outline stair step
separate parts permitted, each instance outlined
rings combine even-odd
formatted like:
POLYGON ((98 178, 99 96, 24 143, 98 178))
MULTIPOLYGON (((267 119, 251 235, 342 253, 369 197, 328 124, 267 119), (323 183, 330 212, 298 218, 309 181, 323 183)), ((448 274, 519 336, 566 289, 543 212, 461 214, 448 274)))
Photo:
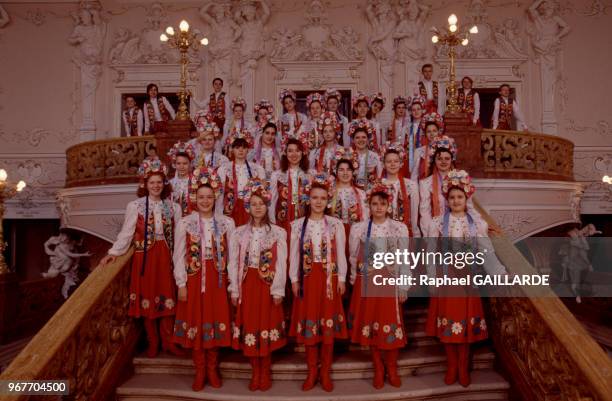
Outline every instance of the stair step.
MULTIPOLYGON (((446 371, 446 357, 442 345, 431 345, 429 346, 415 347, 402 350, 398 358, 398 371, 401 376, 417 376, 446 371)), ((332 377, 336 380, 368 379, 373 377, 373 370, 370 357, 368 352, 353 351, 337 355, 332 366, 332 377)), ((193 376, 194 372, 193 364, 190 358, 182 358, 161 353, 157 358, 137 357, 133 361, 136 374, 177 374, 193 376)), ((273 358, 272 373, 274 380, 287 381, 295 380, 300 381, 305 379, 307 372, 304 356, 299 353, 275 353, 273 358)), ((220 369, 224 379, 249 379, 251 374, 251 367, 247 360, 238 352, 231 352, 221 358, 220 369)), ((473 359, 473 370, 492 369, 495 356, 487 346, 474 348, 473 359)))
POLYGON ((248 390, 248 380, 226 379, 220 389, 214 389, 208 386, 201 392, 195 392, 191 390, 192 377, 187 375, 151 374, 137 374, 116 390, 117 401, 162 401, 175 400, 186 401, 193 400, 216 401, 363 401, 444 400, 448 401, 507 400, 509 385, 500 375, 491 370, 472 372, 472 384, 465 389, 458 384, 448 386, 444 384, 442 373, 408 377, 403 378, 401 388, 396 388, 386 384, 383 389, 375 390, 368 379, 357 379, 334 382, 335 388, 331 393, 324 392, 319 386, 308 392, 301 391, 301 382, 289 381, 274 381, 271 389, 266 392, 252 392, 248 390))

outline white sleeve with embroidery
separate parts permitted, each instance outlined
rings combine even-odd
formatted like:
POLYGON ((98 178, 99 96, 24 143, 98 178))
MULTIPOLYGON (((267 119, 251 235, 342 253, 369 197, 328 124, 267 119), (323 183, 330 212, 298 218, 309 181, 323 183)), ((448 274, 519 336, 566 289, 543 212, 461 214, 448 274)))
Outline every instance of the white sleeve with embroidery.
POLYGON ((347 263, 345 250, 346 248, 346 238, 344 227, 339 219, 335 225, 336 247, 337 258, 338 276, 338 281, 343 283, 346 281, 347 269, 347 263))
POLYGON ((354 285, 357 275, 357 265, 358 255, 361 238, 363 233, 362 224, 356 224, 351 226, 349 237, 349 260, 351 269, 350 278, 350 283, 354 285))
POLYGON ((428 185, 425 185, 431 180, 423 180, 419 182, 419 204, 420 224, 424 235, 428 235, 429 226, 431 222, 432 218, 431 211, 431 194, 430 189, 428 185))
MULTIPOLYGON (((437 247, 437 239, 440 235, 440 218, 436 218, 431 220, 426 228, 427 232, 427 239, 426 241, 427 245, 427 249, 433 251, 440 251, 437 247)), ((426 266, 426 270, 429 277, 436 277, 436 265, 429 262, 426 266)))
POLYGON ((164 98, 163 96, 162 100, 172 119, 174 120, 176 116, 175 110, 174 109, 165 96, 164 98))
POLYGON ((240 256, 239 244, 240 236, 237 231, 232 231, 234 232, 228 233, 229 246, 228 267, 228 274, 229 282, 228 291, 232 298, 239 298, 240 295, 238 290, 239 286, 238 283, 242 278, 239 272, 241 266, 239 262, 240 256))
POLYGON ((295 283, 299 281, 299 267, 300 239, 300 231, 302 224, 302 218, 291 223, 291 230, 290 249, 289 264, 290 262, 289 271, 289 275, 291 283, 295 283))
POLYGON ((406 184, 410 190, 410 200, 411 216, 410 216, 412 228, 413 236, 416 237, 421 237, 421 234, 418 223, 419 211, 419 189, 418 184, 411 180, 404 178, 406 184))
POLYGON ((148 105, 145 101, 143 108, 143 112, 144 128, 144 132, 146 133, 150 133, 150 122, 148 116, 149 115, 148 110, 148 105))
POLYGON ((127 204, 123 225, 117 236, 116 240, 111 248, 108 252, 109 255, 118 256, 125 254, 132 243, 136 227, 138 215, 137 203, 133 201, 127 204))
POLYGON ((519 107, 518 101, 514 100, 513 108, 513 112, 516 122, 516 126, 517 130, 527 130, 528 128, 525 122, 524 116, 523 115, 519 107))
POLYGON ((175 231, 174 248, 173 256, 174 268, 173 272, 177 287, 182 288, 186 286, 187 280, 187 275, 185 263, 186 243, 186 227, 187 223, 186 219, 181 219, 179 222, 175 231))
POLYGON ((272 195, 270 205, 268 209, 269 218, 271 223, 276 224, 275 215, 276 215, 275 211, 278 198, 278 184, 277 186, 278 178, 278 172, 276 171, 272 173, 270 181, 270 190, 272 195))
POLYGON ((285 289, 287 274, 286 275, 287 247, 286 234, 285 230, 279 227, 273 227, 277 241, 277 251, 275 271, 275 275, 270 290, 270 294, 274 297, 285 297, 285 289))
POLYGON ((492 119, 492 129, 497 129, 499 121, 500 103, 500 102, 499 98, 497 98, 494 103, 494 109, 492 119))
POLYGON ((127 119, 125 109, 124 112, 122 114, 122 120, 124 125, 125 133, 126 131, 126 136, 130 136, 130 127, 127 119))
MULTIPOLYGON (((409 250, 409 234, 407 229, 405 225, 400 225, 399 232, 395 235, 398 235, 398 247, 400 251, 409 250)), ((399 266, 399 274, 404 275, 408 277, 412 277, 412 272, 410 268, 407 264, 401 263, 399 266)), ((410 283, 404 284, 399 286, 400 289, 404 291, 408 291, 410 287, 410 283)))
POLYGON ((505 267, 497 257, 491 240, 488 236, 488 225, 478 212, 470 212, 474 219, 477 229, 478 239, 477 237, 478 248, 479 252, 484 252, 486 249, 484 260, 485 258, 484 267, 485 271, 490 275, 507 275, 508 273, 505 267))

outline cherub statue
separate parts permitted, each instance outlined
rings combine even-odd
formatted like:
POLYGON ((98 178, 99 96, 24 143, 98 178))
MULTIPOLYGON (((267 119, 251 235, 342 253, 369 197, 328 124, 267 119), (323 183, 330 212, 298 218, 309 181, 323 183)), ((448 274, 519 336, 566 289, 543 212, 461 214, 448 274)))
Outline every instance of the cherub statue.
POLYGON ((580 291, 584 272, 593 271, 592 265, 589 260, 588 253, 590 248, 588 243, 586 237, 592 236, 596 234, 601 234, 593 224, 588 224, 581 229, 575 228, 568 231, 569 240, 566 246, 559 251, 559 254, 562 258, 562 263, 563 271, 562 282, 569 280, 572 293, 576 298, 576 303, 581 303, 580 291))
POLYGON ((421 60, 424 56, 424 44, 422 38, 424 31, 424 25, 429 13, 429 7, 423 4, 419 4, 417 0, 401 0, 398 8, 399 22, 392 37, 399 43, 397 45, 400 58, 404 60, 421 60))
POLYGON ((533 39, 533 47, 537 54, 544 58, 549 58, 557 53, 561 45, 561 39, 568 34, 570 30, 569 26, 557 13, 556 5, 550 0, 536 0, 531 6, 528 11, 535 25, 535 33, 533 39))
POLYGON ((49 278, 57 277, 61 273, 64 277, 64 283, 62 289, 62 294, 65 299, 68 298, 68 293, 71 287, 75 285, 78 281, 78 265, 80 257, 88 257, 92 255, 90 252, 81 253, 77 253, 75 248, 80 243, 74 238, 72 238, 67 230, 60 230, 59 236, 53 236, 44 243, 45 253, 50 256, 50 266, 47 272, 42 273, 42 277, 49 278))

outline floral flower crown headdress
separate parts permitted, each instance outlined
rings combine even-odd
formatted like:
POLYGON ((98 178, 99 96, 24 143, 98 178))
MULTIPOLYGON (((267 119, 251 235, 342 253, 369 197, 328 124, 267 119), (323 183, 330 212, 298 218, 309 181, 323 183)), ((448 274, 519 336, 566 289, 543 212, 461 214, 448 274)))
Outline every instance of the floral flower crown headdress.
POLYGON ((320 116, 317 123, 317 127, 318 131, 322 133, 325 126, 332 126, 337 133, 341 128, 340 122, 338 121, 337 114, 333 112, 326 111, 320 116))
POLYGON ((447 197, 451 189, 460 189, 465 193, 467 198, 469 198, 474 194, 475 190, 472 180, 468 173, 464 170, 458 170, 452 169, 447 175, 444 179, 442 183, 442 191, 445 197, 447 197))
POLYGON ((355 108, 359 102, 365 101, 368 107, 370 106, 370 100, 368 96, 365 93, 361 92, 357 92, 356 97, 355 95, 352 99, 352 107, 355 108))
POLYGON ((324 96, 317 92, 308 95, 306 99, 306 104, 307 110, 310 110, 310 107, 313 102, 319 102, 322 108, 325 109, 325 105, 326 105, 324 96))
POLYGON ((379 101, 382 105, 381 110, 384 109, 384 108, 386 104, 386 99, 382 93, 380 92, 373 94, 370 98, 372 103, 375 101, 379 101))
POLYGON ((215 169, 209 169, 206 167, 197 167, 193 172, 189 180, 189 198, 192 205, 196 205, 197 195, 197 190, 204 185, 208 185, 212 188, 215 198, 218 198, 222 190, 221 185, 221 181, 215 169))
POLYGON ((232 110, 233 110, 235 106, 241 106, 245 112, 246 110, 247 104, 245 99, 241 97, 237 97, 232 100, 231 105, 232 110))
POLYGON ((435 112, 433 112, 424 115, 421 121, 421 129, 425 130, 426 125, 431 122, 435 123, 438 128, 439 132, 439 136, 440 135, 442 134, 444 130, 444 126, 443 117, 439 114, 435 112))
POLYGON ((324 96, 325 102, 327 105, 327 101, 331 98, 336 98, 338 102, 339 106, 340 105, 342 97, 340 92, 337 90, 332 88, 328 88, 330 89, 327 89, 325 94, 324 96))
POLYGON ((290 139, 294 139, 298 140, 301 144, 302 148, 302 152, 307 155, 309 151, 310 145, 310 136, 308 132, 301 129, 296 136, 292 136, 286 135, 282 136, 281 141, 281 153, 285 155, 288 142, 290 139))
POLYGON ((410 104, 411 104, 411 98, 409 97, 407 98, 400 95, 400 96, 395 97, 393 100, 393 109, 395 110, 397 106, 398 105, 403 103, 406 107, 407 106, 410 104))
POLYGON ((390 205, 393 200, 393 192, 390 186, 386 184, 382 180, 378 180, 373 182, 371 187, 368 190, 366 194, 368 205, 373 195, 380 193, 386 194, 390 205))
POLYGON ((433 163, 433 159, 435 152, 439 149, 447 149, 451 154, 453 162, 456 160, 457 152, 457 146, 454 139, 445 135, 440 135, 435 137, 430 145, 429 153, 431 158, 430 163, 433 163))
POLYGON ((415 104, 419 104, 422 106, 424 106, 426 102, 427 101, 425 97, 420 95, 416 95, 411 98, 410 106, 411 106, 415 104))
POLYGON ((249 149, 253 148, 254 143, 252 134, 251 134, 249 130, 245 129, 241 129, 243 130, 233 130, 230 134, 226 141, 226 145, 231 147, 234 142, 238 139, 242 139, 246 140, 249 149))
POLYGON ((398 154, 400 161, 400 166, 402 166, 406 156, 406 153, 403 147, 398 143, 391 143, 387 142, 387 144, 383 145, 381 148, 382 161, 384 162, 386 155, 390 153, 394 153, 398 154))
POLYGON ((144 189, 145 182, 151 175, 156 174, 162 174, 163 176, 164 184, 167 183, 168 167, 156 156, 149 156, 143 160, 138 169, 137 174, 140 180, 140 187, 144 189))
POLYGON ((328 198, 328 203, 333 197, 333 190, 335 181, 333 176, 325 173, 318 173, 311 176, 307 183, 306 183, 304 191, 310 199, 310 194, 313 187, 321 187, 327 190, 328 198))
POLYGON ((352 138, 354 137, 356 131, 360 128, 365 129, 368 137, 368 141, 370 142, 374 140, 376 136, 376 130, 374 126, 371 121, 366 118, 361 118, 363 119, 353 120, 349 125, 348 135, 352 138))
POLYGON ((174 144, 172 148, 169 150, 167 154, 170 158, 172 162, 172 166, 175 167, 177 156, 180 154, 186 154, 190 162, 194 160, 196 156, 194 149, 192 145, 185 142, 179 141, 174 144))
POLYGON ((295 101, 297 98, 297 97, 294 91, 287 89, 282 89, 279 94, 279 100, 283 105, 283 102, 286 97, 290 97, 291 98, 295 101))
POLYGON ((347 150, 346 148, 342 147, 337 147, 332 163, 333 171, 335 171, 338 164, 342 161, 348 161, 351 165, 354 171, 354 174, 357 174, 359 167, 359 160, 358 153, 351 150, 347 150))
POLYGON ((272 195, 270 191, 270 184, 265 180, 257 178, 252 178, 247 183, 244 190, 242 191, 244 203, 244 206, 247 211, 250 211, 250 205, 251 197, 254 195, 261 197, 264 201, 267 206, 270 206, 272 195))
POLYGON ((268 100, 266 99, 262 99, 254 105, 254 112, 257 116, 258 112, 262 109, 266 109, 267 110, 269 115, 274 113, 274 107, 272 103, 268 100))

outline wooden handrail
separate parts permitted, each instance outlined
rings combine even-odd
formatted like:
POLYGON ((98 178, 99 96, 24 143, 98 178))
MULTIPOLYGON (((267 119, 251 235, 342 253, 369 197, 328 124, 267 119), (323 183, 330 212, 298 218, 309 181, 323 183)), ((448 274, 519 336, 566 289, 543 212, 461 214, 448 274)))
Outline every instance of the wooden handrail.
MULTIPOLYGON (((516 288, 512 294, 517 297, 501 297, 489 299, 490 331, 502 366, 507 370, 515 388, 524 400, 612 400, 612 361, 555 294, 549 289, 543 291, 538 288, 538 297, 529 297, 529 288, 516 288)), ((491 237, 496 254, 511 274, 537 274, 535 270, 510 240, 502 233, 501 229, 476 200, 474 205, 493 230, 491 237)))
MULTIPOLYGON (((68 380, 71 399, 82 401, 92 401, 103 400, 114 388, 119 375, 132 357, 139 333, 139 329, 128 315, 130 260, 133 251, 131 249, 127 254, 117 258, 115 262, 106 266, 96 268, 29 343, 0 376, 0 380, 68 380)), ((0 395, 0 401, 24 401, 30 399, 28 395, 0 395)))

